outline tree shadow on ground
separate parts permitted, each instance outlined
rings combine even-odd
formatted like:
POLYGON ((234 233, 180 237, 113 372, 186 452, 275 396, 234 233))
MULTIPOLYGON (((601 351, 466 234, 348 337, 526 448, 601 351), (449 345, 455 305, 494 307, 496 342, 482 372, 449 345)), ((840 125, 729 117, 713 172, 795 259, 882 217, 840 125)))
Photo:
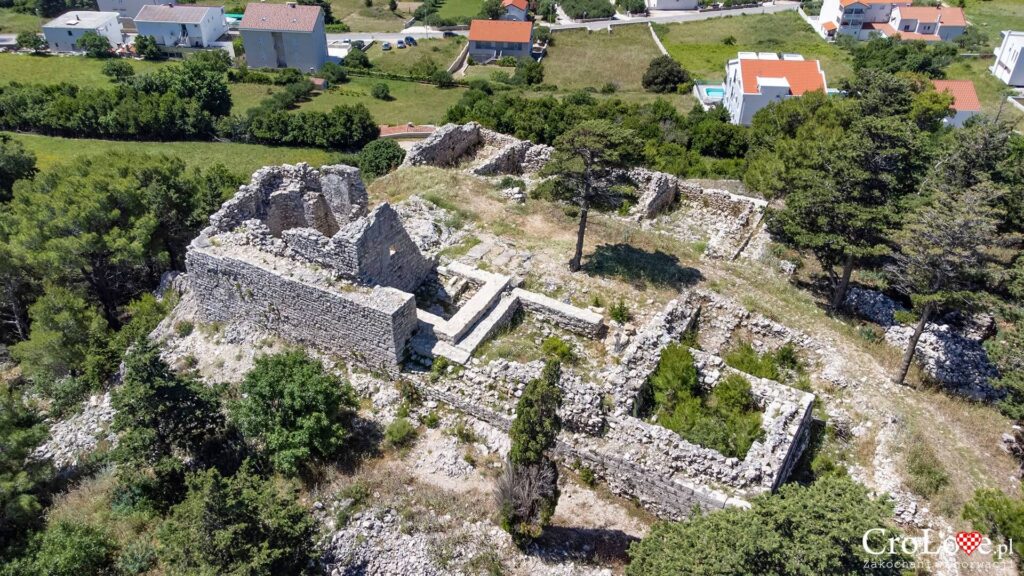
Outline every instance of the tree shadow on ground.
POLYGON ((587 259, 582 269, 589 274, 617 278, 640 287, 651 285, 681 288, 694 285, 704 277, 699 270, 680 265, 678 257, 661 251, 649 252, 625 243, 599 245, 587 259))
POLYGON ((549 526, 544 529, 542 536, 530 544, 525 552, 549 562, 563 562, 567 560, 595 564, 604 564, 615 563, 624 564, 628 562, 628 551, 630 544, 639 539, 620 530, 555 526, 549 526))

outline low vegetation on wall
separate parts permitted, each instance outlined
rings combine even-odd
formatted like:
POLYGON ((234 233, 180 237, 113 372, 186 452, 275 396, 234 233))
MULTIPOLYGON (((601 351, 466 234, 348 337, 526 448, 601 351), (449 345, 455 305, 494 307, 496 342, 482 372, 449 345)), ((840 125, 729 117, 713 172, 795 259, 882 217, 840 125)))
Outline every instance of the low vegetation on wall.
POLYGON ((640 403, 642 412, 650 415, 656 423, 680 434, 685 440, 742 460, 754 441, 764 436, 761 426, 762 415, 752 398, 749 380, 737 374, 729 374, 709 390, 701 383, 691 354, 684 344, 672 344, 663 351, 656 370, 651 376, 640 403))

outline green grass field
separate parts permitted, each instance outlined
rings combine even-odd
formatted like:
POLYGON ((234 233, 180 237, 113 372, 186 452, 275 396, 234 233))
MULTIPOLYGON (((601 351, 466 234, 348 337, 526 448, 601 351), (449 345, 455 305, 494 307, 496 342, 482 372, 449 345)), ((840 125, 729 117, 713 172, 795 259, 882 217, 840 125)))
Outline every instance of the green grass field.
POLYGON ((808 59, 820 59, 830 86, 852 74, 851 59, 845 51, 823 41, 794 11, 775 14, 730 16, 702 21, 654 26, 669 53, 694 77, 703 81, 723 81, 726 62, 740 51, 787 52, 801 54, 808 59))
MULTIPOLYGON (((102 74, 103 60, 88 58, 81 56, 45 56, 9 53, 0 55, 0 84, 13 81, 25 83, 48 83, 67 82, 81 86, 98 87, 106 87, 111 85, 108 78, 102 74)), ((150 72, 163 64, 133 60, 128 60, 138 73, 150 72)))
POLYGON ((475 17, 480 13, 483 2, 480 0, 445 0, 445 2, 438 11, 439 16, 445 18, 471 18, 475 17))
POLYGON ((265 165, 287 163, 307 162, 315 167, 335 161, 335 155, 325 150, 213 142, 136 142, 65 138, 23 134, 9 134, 36 154, 39 168, 44 169, 80 155, 102 154, 121 151, 131 151, 155 154, 163 153, 180 157, 189 165, 203 167, 218 163, 223 164, 236 173, 248 174, 265 165))
POLYGON ((986 34, 989 44, 993 47, 998 46, 1000 41, 1000 32, 1004 30, 1024 30, 1024 0, 966 0, 965 13, 970 24, 986 34))
POLYGON ((326 111, 338 105, 364 103, 378 123, 395 125, 410 122, 420 124, 441 122, 447 109, 458 101, 464 91, 460 88, 442 89, 431 85, 412 82, 387 80, 365 77, 352 77, 349 82, 332 88, 311 100, 300 105, 300 110, 313 110, 326 111), (392 100, 384 101, 373 98, 371 92, 373 85, 382 82, 389 86, 392 100))
POLYGON ((232 99, 232 114, 239 114, 244 113, 261 102, 265 98, 274 93, 283 90, 277 86, 253 84, 228 84, 232 99))
POLYGON ((420 59, 427 57, 434 61, 440 69, 447 69, 459 54, 466 42, 465 37, 458 36, 454 38, 419 40, 417 46, 400 49, 393 46, 391 50, 384 52, 381 48, 381 43, 375 42, 367 51, 367 55, 376 69, 395 74, 410 74, 412 69, 420 59))
POLYGON ((26 31, 32 31, 37 32, 41 31, 42 19, 32 14, 28 14, 17 12, 9 8, 0 8, 0 33, 15 34, 26 31))
POLYGON ((960 59, 951 64, 946 70, 946 77, 949 79, 973 81, 984 113, 994 117, 1001 110, 1001 118, 1015 122, 1017 130, 1024 130, 1024 115, 1005 100, 1010 91, 1008 87, 989 72, 988 68, 992 63, 993 59, 960 59))
POLYGON ((558 32, 552 35, 554 41, 543 61, 545 73, 545 83, 554 84, 561 90, 574 90, 589 87, 599 88, 608 82, 617 85, 620 91, 643 91, 640 82, 649 62, 660 54, 646 24, 615 26, 610 34, 604 31, 590 33, 578 30, 558 32))

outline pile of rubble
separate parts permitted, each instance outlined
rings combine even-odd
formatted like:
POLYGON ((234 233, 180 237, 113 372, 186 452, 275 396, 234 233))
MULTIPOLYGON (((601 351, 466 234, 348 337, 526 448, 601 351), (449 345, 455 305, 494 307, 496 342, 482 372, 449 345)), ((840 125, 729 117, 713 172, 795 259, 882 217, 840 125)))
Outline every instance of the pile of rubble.
MULTIPOLYGON (((970 398, 989 401, 999 399, 1004 393, 990 385, 991 380, 998 377, 998 371, 989 359, 982 342, 995 333, 992 318, 986 314, 968 318, 955 312, 927 324, 919 340, 915 354, 915 358, 930 377, 943 384, 952 391, 970 398)), ((893 347, 905 349, 914 331, 914 326, 897 323, 896 314, 906 309, 902 305, 880 292, 852 286, 844 300, 844 306, 858 316, 885 327, 885 341, 893 347)))
POLYGON ((117 436, 109 431, 109 426, 114 417, 115 411, 111 403, 111 394, 107 392, 102 394, 94 395, 87 400, 80 413, 55 423, 51 426, 49 439, 34 450, 30 458, 37 460, 50 460, 57 469, 75 466, 81 455, 93 452, 101 441, 105 441, 111 447, 116 446, 117 436))

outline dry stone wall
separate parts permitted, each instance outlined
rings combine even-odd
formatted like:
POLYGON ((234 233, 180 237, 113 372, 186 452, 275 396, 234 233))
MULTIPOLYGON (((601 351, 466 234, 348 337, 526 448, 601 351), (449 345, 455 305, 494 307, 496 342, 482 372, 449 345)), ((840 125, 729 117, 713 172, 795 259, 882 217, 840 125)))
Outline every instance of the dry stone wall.
POLYGON ((474 121, 463 125, 448 124, 438 129, 429 137, 414 145, 406 155, 403 166, 418 166, 423 165, 447 167, 468 163, 470 172, 484 176, 507 174, 532 174, 538 172, 547 162, 554 148, 525 141, 484 128, 474 121))
POLYGON ((434 263, 421 254, 417 245, 405 230, 398 212, 385 203, 368 213, 366 192, 357 169, 346 166, 326 166, 317 170, 303 164, 266 167, 256 172, 251 180, 211 218, 211 224, 191 243, 186 258, 188 277, 200 321, 233 323, 256 332, 271 332, 296 342, 306 343, 345 357, 365 367, 397 373, 411 336, 417 327, 414 298, 411 293, 431 271, 434 263))

